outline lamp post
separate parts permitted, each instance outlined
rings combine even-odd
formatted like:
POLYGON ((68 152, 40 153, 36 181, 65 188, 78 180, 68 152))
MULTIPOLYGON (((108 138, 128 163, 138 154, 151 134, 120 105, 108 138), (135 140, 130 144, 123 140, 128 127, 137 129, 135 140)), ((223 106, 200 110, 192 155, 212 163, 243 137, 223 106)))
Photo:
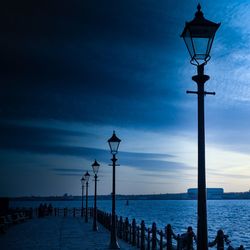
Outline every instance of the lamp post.
POLYGON ((118 249, 120 248, 117 241, 116 227, 116 223, 115 204, 115 167, 117 166, 116 163, 117 160, 116 155, 118 152, 119 145, 121 141, 116 135, 114 130, 112 137, 108 140, 109 148, 110 146, 110 151, 113 156, 111 160, 112 160, 113 172, 112 192, 112 215, 111 224, 112 222, 111 229, 111 234, 110 245, 110 249, 118 249))
POLYGON ((216 32, 220 25, 220 23, 215 23, 208 20, 204 18, 201 8, 200 4, 198 4, 194 20, 187 22, 181 35, 187 47, 189 53, 191 57, 190 63, 197 66, 197 75, 193 76, 191 79, 197 83, 197 91, 187 91, 187 93, 196 94, 198 95, 198 210, 197 233, 197 250, 208 250, 207 227, 207 216, 206 193, 206 185, 205 162, 205 139, 204 116, 204 96, 208 94, 216 95, 214 92, 208 92, 204 91, 204 86, 205 82, 209 79, 209 75, 204 75, 204 65, 209 61, 210 57, 210 52, 215 35, 216 32))
POLYGON ((83 202, 84 190, 85 180, 84 175, 81 179, 82 191, 82 195, 81 210, 81 217, 83 217, 83 202))
POLYGON ((85 177, 86 185, 86 204, 85 219, 86 224, 88 221, 88 183, 90 176, 91 175, 87 172, 89 171, 87 171, 84 176, 85 177))
POLYGON ((94 203, 94 207, 93 222, 93 231, 97 231, 98 230, 97 225, 97 175, 100 165, 96 160, 95 160, 93 164, 92 163, 92 168, 94 173, 95 183, 94 203))

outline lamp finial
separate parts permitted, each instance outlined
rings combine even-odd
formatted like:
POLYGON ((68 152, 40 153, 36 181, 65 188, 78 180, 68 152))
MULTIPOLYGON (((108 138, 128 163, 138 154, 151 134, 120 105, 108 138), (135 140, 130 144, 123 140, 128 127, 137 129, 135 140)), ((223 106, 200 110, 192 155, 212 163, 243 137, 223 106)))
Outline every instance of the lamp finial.
POLYGON ((198 11, 201 11, 201 7, 200 3, 198 3, 197 8, 198 11))
POLYGON ((204 17, 203 16, 203 12, 201 11, 201 7, 200 2, 197 6, 197 12, 195 14, 196 18, 203 19, 204 17))

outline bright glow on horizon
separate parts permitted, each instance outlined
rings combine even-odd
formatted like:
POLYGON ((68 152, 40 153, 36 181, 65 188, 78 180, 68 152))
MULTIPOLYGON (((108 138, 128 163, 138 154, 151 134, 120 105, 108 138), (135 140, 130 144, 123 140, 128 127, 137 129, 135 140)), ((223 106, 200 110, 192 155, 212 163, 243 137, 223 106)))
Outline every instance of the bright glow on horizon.
MULTIPOLYGON (((122 140, 118 157, 118 161, 121 166, 117 167, 117 192, 121 194, 139 194, 162 193, 179 193, 186 192, 187 188, 197 187, 197 148, 196 141, 197 137, 196 133, 184 135, 184 131, 179 134, 172 135, 172 132, 156 133, 126 129, 116 127, 117 134, 122 140), (143 155, 138 160, 138 166, 123 165, 124 159, 123 152, 130 152, 148 154, 153 154, 148 158, 154 165, 154 160, 166 161, 166 170, 162 167, 156 165, 143 167, 144 160, 143 155), (168 168, 169 162, 182 164, 168 168), (154 153, 158 155, 155 159, 154 153)), ((6 178, 13 178, 19 191, 18 195, 61 195, 64 193, 75 195, 79 195, 80 179, 83 173, 88 170, 92 174, 91 167, 92 160, 84 160, 84 155, 80 157, 57 155, 45 156, 37 154, 35 157, 28 153, 18 155, 20 166, 26 169, 18 172, 18 177, 12 176, 12 172, 18 170, 13 166, 14 169, 6 173, 6 178), (34 190, 30 192, 28 184, 35 186, 34 190), (24 181, 27 185, 27 188, 23 185, 24 181), (34 169, 32 165, 38 165, 34 169)), ((225 192, 239 192, 249 190, 249 184, 250 172, 249 168, 250 156, 246 154, 218 148, 214 144, 207 143, 206 165, 207 175, 207 187, 220 187, 224 188, 225 192)), ((32 121, 25 121, 25 125, 35 126, 44 124, 45 127, 62 128, 65 130, 82 131, 88 131, 88 134, 76 138, 78 142, 69 141, 69 146, 76 145, 85 147, 89 145, 93 149, 98 147, 107 151, 106 153, 107 161, 100 161, 100 185, 99 190, 100 194, 109 194, 111 189, 111 167, 108 166, 110 156, 107 143, 104 135, 112 131, 110 127, 94 126, 83 124, 71 124, 54 121, 52 123, 37 121, 37 125, 32 121), (83 142, 89 141, 89 133, 97 140, 91 140, 91 144, 83 142)), ((10 191, 9 195, 14 196, 15 192, 10 191)), ((90 193, 94 191, 90 187, 90 193)), ((5 181, 4 185, 9 185, 5 181)))

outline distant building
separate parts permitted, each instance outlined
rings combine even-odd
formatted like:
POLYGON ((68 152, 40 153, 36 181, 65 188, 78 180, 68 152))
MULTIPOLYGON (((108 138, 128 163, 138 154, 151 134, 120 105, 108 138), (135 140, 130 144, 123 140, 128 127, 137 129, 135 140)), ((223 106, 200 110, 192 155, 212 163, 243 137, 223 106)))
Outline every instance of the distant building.
MULTIPOLYGON (((207 188, 207 199, 212 199, 210 200, 217 199, 223 199, 224 189, 222 188, 207 188)), ((191 199, 197 199, 198 189, 196 188, 189 188, 187 191, 188 197, 191 199)))

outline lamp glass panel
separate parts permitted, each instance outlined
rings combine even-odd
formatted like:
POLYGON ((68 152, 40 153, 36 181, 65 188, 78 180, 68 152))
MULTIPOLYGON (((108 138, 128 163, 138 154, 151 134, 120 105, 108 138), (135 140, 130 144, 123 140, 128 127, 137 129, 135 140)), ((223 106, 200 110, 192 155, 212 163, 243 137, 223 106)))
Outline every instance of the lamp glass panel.
POLYGON ((99 165, 100 167, 99 163, 97 166, 97 164, 93 164, 92 167, 94 174, 97 174, 99 169, 99 165))
POLYGON ((88 172, 83 176, 85 177, 85 181, 88 182, 90 177, 89 173, 88 172))
POLYGON ((85 183, 85 178, 82 178, 81 180, 81 184, 84 185, 85 183))
POLYGON ((110 149, 112 154, 116 154, 118 150, 119 144, 121 142, 115 141, 109 141, 109 143, 110 149))
POLYGON ((186 45, 188 50, 191 57, 192 58, 193 58, 195 53, 194 50, 192 39, 190 35, 189 29, 188 31, 187 29, 185 36, 183 37, 184 39, 184 41, 186 45))
POLYGON ((198 60, 204 60, 209 56, 208 52, 209 53, 208 47, 210 38, 204 38, 194 37, 193 39, 193 43, 194 47, 195 55, 194 57, 198 60))

